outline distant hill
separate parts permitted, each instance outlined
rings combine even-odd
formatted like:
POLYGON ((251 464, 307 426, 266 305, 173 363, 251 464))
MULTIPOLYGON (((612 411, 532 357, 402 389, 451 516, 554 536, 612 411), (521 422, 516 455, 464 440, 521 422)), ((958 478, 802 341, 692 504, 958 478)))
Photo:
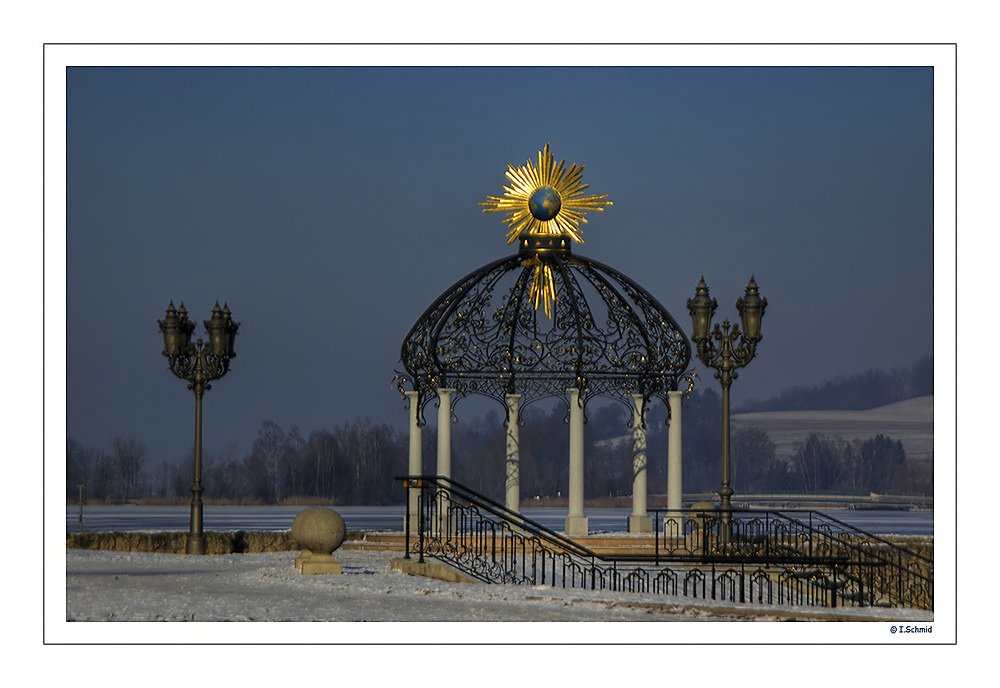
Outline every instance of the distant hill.
POLYGON ((934 432, 933 395, 927 395, 896 402, 868 410, 816 410, 770 411, 733 414, 732 427, 751 426, 766 432, 775 444, 777 457, 788 459, 794 454, 797 445, 803 444, 811 433, 841 438, 847 441, 857 439, 866 440, 880 434, 902 442, 908 460, 914 462, 932 461, 934 432))
POLYGON ((793 387, 767 399, 752 399, 740 405, 735 411, 742 413, 773 411, 842 410, 862 410, 879 408, 909 399, 934 395, 934 366, 933 355, 922 358, 909 367, 898 368, 888 371, 872 369, 856 374, 827 381, 808 387, 793 387))

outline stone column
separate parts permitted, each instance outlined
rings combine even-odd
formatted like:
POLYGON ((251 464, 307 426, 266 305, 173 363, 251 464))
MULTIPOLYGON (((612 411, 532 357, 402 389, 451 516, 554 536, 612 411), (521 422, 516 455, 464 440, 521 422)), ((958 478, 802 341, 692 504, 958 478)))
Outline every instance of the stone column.
POLYGON ((438 388, 437 391, 439 403, 438 414, 437 435, 438 439, 437 446, 437 475, 451 478, 451 394, 456 390, 447 388, 438 388))
POLYGON ((506 399, 508 414, 506 441, 506 459, 505 506, 509 509, 519 513, 520 499, 519 460, 519 406, 520 394, 507 394, 506 399))
POLYGON ((683 493, 682 478, 682 391, 668 391, 669 412, 667 484, 667 508, 671 510, 678 510, 678 514, 670 514, 664 521, 665 535, 670 536, 675 533, 679 537, 683 532, 683 515, 679 513, 682 507, 682 497, 683 493))
MULTIPOLYGON (((422 433, 419 423, 419 391, 410 391, 405 393, 409 401, 409 452, 408 475, 422 475, 422 433)), ((409 515, 410 533, 416 533, 418 529, 418 490, 407 490, 407 511, 409 515)))
MULTIPOLYGON (((451 478, 451 395, 456 390, 448 388, 438 388, 437 392, 439 401, 437 431, 437 475, 447 478, 451 478)), ((447 511, 448 503, 443 496, 438 502, 438 529, 443 532, 447 526, 447 511)))
POLYGON ((652 533, 652 520, 647 511, 647 443, 646 430, 643 417, 644 398, 642 394, 633 394, 633 459, 632 463, 633 477, 632 500, 633 510, 628 520, 628 529, 630 533, 652 533))
POLYGON ((574 388, 568 388, 570 411, 569 466, 569 478, 568 491, 569 507, 565 525, 565 532, 568 537, 586 536, 588 532, 587 518, 584 513, 584 424, 582 403, 580 397, 581 390, 574 388))

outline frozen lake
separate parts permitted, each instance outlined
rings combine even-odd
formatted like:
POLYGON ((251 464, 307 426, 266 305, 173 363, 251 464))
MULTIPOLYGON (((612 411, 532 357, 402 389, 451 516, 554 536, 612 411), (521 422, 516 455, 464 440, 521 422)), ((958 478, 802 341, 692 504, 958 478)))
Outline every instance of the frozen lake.
MULTIPOLYGON (((91 532, 130 531, 187 531, 189 526, 190 506, 147 506, 121 505, 117 506, 84 506, 81 529, 91 532)), ((290 529, 295 517, 305 506, 204 506, 204 530, 209 531, 280 531, 290 529)), ((866 510, 845 510, 829 509, 821 512, 870 533, 905 535, 933 535, 934 511, 866 510)), ((404 506, 339 506, 334 508, 344 519, 348 530, 370 530, 403 531, 404 506)), ((585 510, 591 532, 627 532, 627 519, 632 510, 628 508, 589 508, 585 510)), ((563 530, 567 508, 523 508, 522 515, 556 531, 563 530)), ((66 532, 79 532, 81 528, 79 506, 66 506, 66 532)), ((788 514, 794 517, 795 511, 787 510, 788 514)))

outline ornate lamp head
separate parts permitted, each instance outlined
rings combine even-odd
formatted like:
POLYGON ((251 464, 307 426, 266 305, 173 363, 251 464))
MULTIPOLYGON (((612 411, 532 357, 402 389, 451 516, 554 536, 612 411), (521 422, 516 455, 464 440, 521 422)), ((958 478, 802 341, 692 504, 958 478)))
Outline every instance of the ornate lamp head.
POLYGON ((212 315, 210 320, 203 321, 203 325, 208 333, 209 339, 209 351, 214 355, 218 356, 225 355, 228 350, 227 335, 226 328, 221 308, 216 301, 212 311, 212 315))
POLYGON ((165 356, 177 355, 180 351, 179 342, 179 318, 176 310, 171 300, 166 310, 166 315, 163 321, 157 320, 164 342, 164 348, 162 353, 165 356))
POLYGON ((188 319, 187 315, 187 311, 182 301, 178 310, 179 320, 178 326, 179 336, 179 353, 184 354, 188 354, 192 352, 193 348, 191 341, 192 334, 196 326, 195 322, 188 319))
POLYGON ((235 337, 237 333, 240 323, 232 320, 231 313, 227 303, 225 304, 222 311, 226 335, 226 356, 233 359, 236 355, 234 347, 235 337))
POLYGON ((188 353, 190 348, 190 340, 195 324, 187 318, 187 311, 182 302, 179 309, 175 309, 172 300, 168 306, 164 320, 158 322, 164 341, 164 349, 161 353, 165 356, 174 356, 188 353))
POLYGON ((221 309, 216 301, 212 314, 212 318, 203 323, 209 335, 209 350, 213 355, 231 358, 235 357, 234 340, 239 324, 232 320, 228 305, 221 309))
POLYGON ((708 339, 712 318, 717 307, 717 300, 711 297, 703 276, 696 288, 696 297, 687 300, 687 306, 691 315, 693 328, 692 338, 697 342, 708 339))
POLYGON ((736 306, 741 318, 744 336, 748 340, 756 342, 762 338, 761 331, 762 318, 768 301, 760 297, 755 278, 752 276, 747 286, 745 296, 737 300, 736 306))

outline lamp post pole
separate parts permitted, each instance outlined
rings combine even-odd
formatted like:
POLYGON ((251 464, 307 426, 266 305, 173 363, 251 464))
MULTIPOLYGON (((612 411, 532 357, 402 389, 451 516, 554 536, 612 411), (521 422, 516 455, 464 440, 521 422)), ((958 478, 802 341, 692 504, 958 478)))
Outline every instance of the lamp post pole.
POLYGON ((221 309, 216 301, 211 319, 203 322, 210 338, 207 345, 200 336, 195 344, 189 341, 196 324, 189 320, 183 302, 177 310, 171 301, 167 309, 165 319, 158 322, 164 341, 163 355, 167 358, 169 367, 175 376, 188 381, 188 389, 193 391, 195 399, 194 475, 191 489, 192 495, 190 525, 186 543, 186 554, 205 554, 207 550, 203 532, 202 439, 202 400, 205 391, 211 388, 209 382, 221 378, 228 372, 230 360, 235 357, 234 340, 240 323, 232 320, 228 304, 221 309))
POLYGON ((731 498, 733 494, 730 477, 730 398, 729 393, 732 381, 738 377, 737 369, 744 367, 755 357, 757 344, 761 339, 761 321, 768 301, 760 297, 754 277, 750 279, 744 297, 737 300, 736 305, 743 327, 742 333, 738 325, 731 325, 728 318, 710 330, 712 317, 717 307, 717 301, 710 296, 703 276, 697 287, 695 297, 686 302, 692 318, 693 334, 692 338, 696 345, 698 358, 705 365, 715 370, 715 378, 720 380, 722 390, 721 485, 719 490, 721 519, 719 532, 720 544, 726 546, 730 542, 732 529, 731 510, 731 498))

